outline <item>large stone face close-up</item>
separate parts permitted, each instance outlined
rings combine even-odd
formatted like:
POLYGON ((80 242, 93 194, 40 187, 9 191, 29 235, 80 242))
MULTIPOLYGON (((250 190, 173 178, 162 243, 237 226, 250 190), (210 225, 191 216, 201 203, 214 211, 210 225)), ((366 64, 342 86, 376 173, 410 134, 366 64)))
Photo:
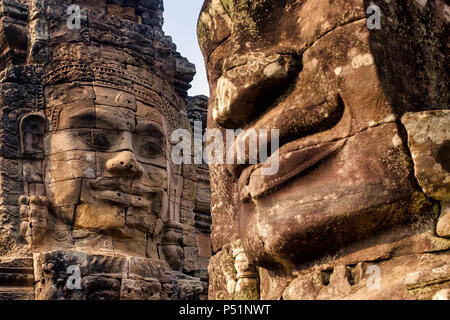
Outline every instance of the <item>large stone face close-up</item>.
MULTIPOLYGON (((449 5, 444 1, 353 1, 206 0, 198 21, 198 37, 207 67, 211 96, 209 104, 208 129, 279 130, 279 150, 272 157, 279 157, 279 170, 271 176, 261 173, 266 164, 211 164, 212 208, 212 239, 215 253, 210 262, 210 299, 427 299, 448 294, 450 288, 449 189, 449 128, 448 57, 449 5)), ((236 143, 226 148, 237 148, 236 143)))
MULTIPOLYGON (((0 160, 1 164, 0 207, 0 299, 206 299, 208 284, 208 259, 212 253, 209 237, 209 189, 208 170, 191 165, 175 165, 170 158, 172 148, 171 133, 177 129, 191 130, 186 103, 187 93, 196 68, 179 54, 171 39, 162 32, 162 0, 130 1, 79 1, 43 0, 15 1, 0 1, 0 39, 2 51, 0 59, 0 160)), ((199 114, 206 112, 201 98, 191 98, 190 108, 199 114)))

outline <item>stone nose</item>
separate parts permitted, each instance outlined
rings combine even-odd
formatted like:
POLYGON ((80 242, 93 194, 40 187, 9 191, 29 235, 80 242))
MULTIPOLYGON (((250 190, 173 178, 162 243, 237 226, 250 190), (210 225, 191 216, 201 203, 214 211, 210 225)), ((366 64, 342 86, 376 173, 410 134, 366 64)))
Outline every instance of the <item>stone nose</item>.
POLYGON ((137 161, 134 154, 129 151, 123 151, 118 154, 113 158, 107 161, 106 166, 107 170, 112 173, 116 175, 123 176, 130 176, 135 177, 141 175, 143 171, 141 165, 137 161))

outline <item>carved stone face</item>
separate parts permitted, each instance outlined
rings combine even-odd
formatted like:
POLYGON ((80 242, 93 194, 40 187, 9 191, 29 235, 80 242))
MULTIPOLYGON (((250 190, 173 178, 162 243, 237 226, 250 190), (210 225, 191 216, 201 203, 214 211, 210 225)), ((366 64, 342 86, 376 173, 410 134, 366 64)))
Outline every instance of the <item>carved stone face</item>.
MULTIPOLYGON (((0 41, 4 50, 0 56, 0 115, 0 167, 1 173, 0 204, 0 275, 2 286, 9 288, 0 292, 0 298, 13 296, 28 299, 176 299, 203 298, 206 290, 207 249, 201 254, 198 249, 201 244, 207 244, 208 213, 207 172, 203 171, 200 183, 195 165, 175 164, 168 158, 174 145, 168 140, 174 130, 190 130, 186 101, 191 82, 195 74, 195 66, 180 54, 169 36, 163 32, 163 0, 92 1, 50 0, 26 1, 1 1, 0 41), (25 268, 26 288, 16 288, 16 278, 3 269, 19 265, 25 268), (197 210, 202 212, 202 233, 197 235, 197 210), (70 290, 70 269, 74 272, 76 290, 70 290), (206 192, 197 192, 197 185, 201 186, 206 192), (166 279, 166 270, 172 274, 166 279)), ((203 108, 195 108, 200 97, 193 99, 192 107, 198 114, 203 108)))
MULTIPOLYGON (((272 176, 261 176, 258 165, 223 168, 212 166, 212 174, 217 194, 224 194, 238 184, 232 199, 220 199, 232 204, 232 211, 237 212, 238 230, 248 257, 258 265, 269 268, 279 265, 293 266, 325 254, 332 254, 340 248, 408 221, 422 206, 423 195, 418 191, 412 178, 412 167, 406 146, 406 137, 398 116, 382 89, 370 43, 370 33, 366 25, 365 7, 363 1, 296 1, 292 0, 230 1, 211 0, 205 2, 199 21, 199 39, 207 64, 211 93, 209 127, 280 130, 280 171, 272 176)), ((225 219, 217 216, 227 214, 225 208, 216 210, 216 219, 225 219)))
POLYGON ((49 131, 44 138, 45 159, 44 164, 44 172, 46 191, 56 215, 69 225, 73 225, 75 230, 101 232, 111 235, 115 238, 132 240, 145 248, 147 235, 153 236, 158 221, 167 209, 167 131, 164 119, 158 110, 136 100, 134 94, 89 83, 74 83, 50 86, 46 91, 47 107, 47 117, 50 123, 49 131))

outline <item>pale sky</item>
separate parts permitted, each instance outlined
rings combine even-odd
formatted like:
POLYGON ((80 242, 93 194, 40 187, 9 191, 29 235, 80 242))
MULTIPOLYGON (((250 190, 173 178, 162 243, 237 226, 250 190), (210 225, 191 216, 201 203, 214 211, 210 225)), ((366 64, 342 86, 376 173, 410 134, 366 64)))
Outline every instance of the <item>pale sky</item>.
POLYGON ((171 36, 174 42, 177 46, 178 51, 192 63, 196 65, 197 74, 191 84, 192 86, 188 93, 192 96, 203 94, 209 97, 209 91, 203 57, 199 48, 196 32, 197 21, 204 0, 164 0, 164 24, 163 29, 166 35, 171 36))

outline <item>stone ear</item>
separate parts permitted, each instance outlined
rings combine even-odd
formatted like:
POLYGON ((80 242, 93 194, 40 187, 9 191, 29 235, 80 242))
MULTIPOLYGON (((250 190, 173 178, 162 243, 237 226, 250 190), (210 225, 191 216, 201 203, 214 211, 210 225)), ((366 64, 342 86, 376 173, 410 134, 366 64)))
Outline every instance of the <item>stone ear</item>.
POLYGON ((20 121, 19 130, 20 134, 21 152, 22 157, 26 158, 37 159, 44 159, 44 152, 43 139, 46 129, 46 119, 44 115, 40 113, 32 113, 24 116, 20 121))

